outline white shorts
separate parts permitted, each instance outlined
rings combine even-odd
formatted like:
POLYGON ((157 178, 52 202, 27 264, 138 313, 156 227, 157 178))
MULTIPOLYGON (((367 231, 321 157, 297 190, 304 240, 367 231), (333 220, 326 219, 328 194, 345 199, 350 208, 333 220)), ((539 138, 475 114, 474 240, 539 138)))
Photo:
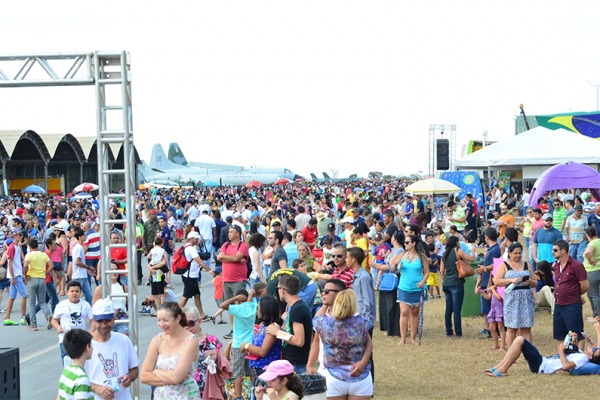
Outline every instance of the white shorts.
POLYGON ((322 373, 326 379, 327 388, 326 397, 332 397, 345 396, 349 395, 356 396, 372 396, 373 392, 373 383, 371 373, 365 378, 359 381, 348 382, 337 379, 334 377, 325 369, 322 373))

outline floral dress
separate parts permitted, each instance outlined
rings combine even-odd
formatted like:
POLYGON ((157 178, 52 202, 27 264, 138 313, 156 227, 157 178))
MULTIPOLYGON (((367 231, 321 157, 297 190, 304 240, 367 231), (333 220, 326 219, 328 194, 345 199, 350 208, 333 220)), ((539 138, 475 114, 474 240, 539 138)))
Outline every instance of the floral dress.
MULTIPOLYGON (((200 394, 198 390, 198 387, 194 379, 193 369, 195 362, 190 367, 190 374, 181 384, 157 386, 154 392, 154 400, 200 400, 200 394)), ((156 363, 156 369, 160 369, 170 371, 174 370, 181 356, 184 346, 181 346, 180 352, 177 355, 165 356, 161 353, 161 338, 162 334, 160 334, 158 338, 159 346, 159 354, 156 363)), ((190 335, 187 340, 191 339, 195 335, 190 335)))
POLYGON ((221 342, 214 336, 210 335, 206 335, 205 339, 199 344, 198 366, 195 371, 194 378, 198 386, 201 397, 203 395, 206 381, 207 365, 205 359, 204 352, 210 350, 215 350, 218 352, 220 352, 223 346, 221 342))

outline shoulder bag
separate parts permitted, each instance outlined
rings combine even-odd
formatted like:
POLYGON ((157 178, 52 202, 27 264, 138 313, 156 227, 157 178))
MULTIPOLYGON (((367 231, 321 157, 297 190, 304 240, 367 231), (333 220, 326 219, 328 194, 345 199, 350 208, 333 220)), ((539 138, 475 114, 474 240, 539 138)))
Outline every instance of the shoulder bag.
POLYGON ((391 271, 391 268, 388 263, 388 272, 385 272, 381 277, 379 286, 379 290, 383 292, 392 292, 397 290, 398 284, 398 278, 396 274, 391 271))
POLYGON ((475 273, 471 265, 461 258, 460 257, 457 249, 455 249, 456 259, 456 267, 459 279, 462 279, 466 277, 473 276, 475 273))

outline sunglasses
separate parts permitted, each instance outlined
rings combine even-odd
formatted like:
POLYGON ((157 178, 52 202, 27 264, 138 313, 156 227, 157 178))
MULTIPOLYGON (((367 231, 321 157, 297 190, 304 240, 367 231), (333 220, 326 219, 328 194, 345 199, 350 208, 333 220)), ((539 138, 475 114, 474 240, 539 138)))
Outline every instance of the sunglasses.
POLYGON ((190 328, 195 326, 195 325, 199 319, 195 319, 197 320, 188 320, 187 323, 188 327, 190 327, 190 328))
POLYGON ((342 258, 345 256, 343 255, 337 255, 335 254, 331 256, 334 258, 342 258))
POLYGON ((329 289, 325 289, 321 292, 324 294, 329 294, 331 292, 339 293, 340 291, 341 290, 329 289))
POLYGON ((403 243, 407 245, 413 243, 410 241, 406 241, 403 243))
POLYGON ((559 249, 552 249, 552 251, 553 253, 558 252, 559 252, 559 249))
POLYGON ((280 289, 285 291, 286 289, 283 287, 277 286, 277 289, 280 289))

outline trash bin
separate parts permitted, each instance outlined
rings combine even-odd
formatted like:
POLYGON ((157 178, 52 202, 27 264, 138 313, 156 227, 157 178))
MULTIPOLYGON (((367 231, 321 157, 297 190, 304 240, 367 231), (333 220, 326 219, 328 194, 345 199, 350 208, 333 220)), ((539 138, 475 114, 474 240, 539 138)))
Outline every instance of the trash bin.
POLYGON ((0 348, 0 399, 20 400, 20 376, 19 353, 19 348, 0 348))
MULTIPOLYGON (((480 316, 481 306, 480 300, 480 296, 474 293, 478 276, 478 274, 473 275, 473 276, 465 278, 465 282, 464 286, 465 292, 461 313, 461 317, 476 317, 480 316)), ((480 265, 477 263, 471 263, 471 266, 475 269, 480 265)))

